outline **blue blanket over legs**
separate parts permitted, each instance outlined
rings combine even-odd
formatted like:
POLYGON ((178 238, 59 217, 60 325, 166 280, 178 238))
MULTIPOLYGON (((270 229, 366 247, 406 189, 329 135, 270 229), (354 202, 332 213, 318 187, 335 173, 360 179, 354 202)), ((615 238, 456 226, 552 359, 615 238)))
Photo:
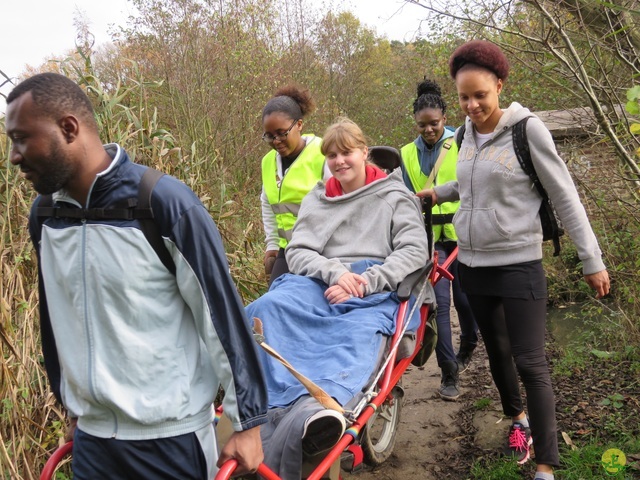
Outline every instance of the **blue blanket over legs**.
MULTIPOLYGON (((277 351, 299 371, 313 381, 343 405, 363 389, 373 373, 384 336, 390 336, 395 331, 395 317, 399 307, 399 301, 396 294, 391 292, 376 293, 362 298, 353 298, 341 304, 330 305, 323 295, 328 286, 320 281, 309 277, 287 274, 277 279, 266 294, 246 307, 248 318, 258 317, 263 321, 265 342, 277 351)), ((270 408, 287 406, 308 392, 290 372, 276 360, 260 350, 267 382, 270 408)), ((419 309, 417 309, 406 331, 414 331, 419 323, 419 309)))

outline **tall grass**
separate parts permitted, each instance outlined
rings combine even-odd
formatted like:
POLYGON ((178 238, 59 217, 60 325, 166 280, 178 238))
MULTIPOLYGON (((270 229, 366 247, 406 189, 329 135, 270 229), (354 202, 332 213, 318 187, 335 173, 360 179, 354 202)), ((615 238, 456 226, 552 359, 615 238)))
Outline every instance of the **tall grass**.
MULTIPOLYGON (((30 190, 18 177, 16 169, 9 168, 8 141, 3 134, 0 138, 0 156, 3 160, 0 176, 0 203, 4 207, 0 212, 0 350, 2 357, 0 372, 0 472, 3 478, 33 478, 50 448, 55 446, 63 416, 46 384, 40 351, 37 315, 37 285, 35 260, 26 227, 27 218, 32 197, 30 190)), ((0 129, 4 133, 4 122, 1 122, 0 129)))
POLYGON ((81 60, 62 64, 62 72, 78 81, 85 89, 94 102, 97 120, 103 141, 117 143, 125 148, 133 161, 153 167, 184 181, 200 198, 217 224, 224 239, 232 274, 241 293, 246 300, 256 297, 259 290, 264 288, 264 279, 255 252, 256 244, 261 244, 261 216, 258 199, 260 185, 249 176, 241 175, 242 168, 230 169, 214 149, 201 147, 201 143, 207 143, 208 139, 192 142, 186 146, 180 146, 175 136, 160 123, 157 109, 150 105, 150 101, 163 82, 144 79, 135 62, 129 61, 126 85, 120 81, 108 89, 96 75, 89 56, 79 51, 81 60))

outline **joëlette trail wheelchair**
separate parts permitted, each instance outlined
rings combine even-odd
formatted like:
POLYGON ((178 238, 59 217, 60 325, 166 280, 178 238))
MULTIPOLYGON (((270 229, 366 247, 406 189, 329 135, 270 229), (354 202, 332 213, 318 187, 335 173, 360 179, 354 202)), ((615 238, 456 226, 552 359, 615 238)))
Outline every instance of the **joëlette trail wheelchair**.
MULTIPOLYGON (((433 224, 451 223, 453 215, 432 215, 431 201, 423 201, 424 220, 430 246, 430 259, 427 264, 404 280, 396 291, 401 302, 396 318, 396 327, 393 336, 389 338, 386 354, 372 383, 363 391, 361 399, 353 409, 346 412, 348 428, 338 443, 320 459, 305 459, 308 474, 304 477, 310 480, 325 478, 336 480, 340 478, 339 470, 355 471, 364 464, 375 466, 389 458, 393 451, 403 403, 404 392, 400 380, 410 364, 423 367, 434 350, 437 339, 435 319, 435 295, 432 287, 442 278, 453 279, 448 269, 457 256, 457 247, 442 265, 438 265, 437 253, 433 248, 433 224), (413 313, 410 300, 412 294, 417 297, 414 305, 420 309, 420 324, 414 334, 407 335, 406 326, 413 313)), ((401 159, 398 151, 390 147, 370 147, 370 156, 374 163, 385 170, 390 171, 400 166, 401 159)), ((238 463, 232 460, 224 463, 215 480, 230 479, 238 463)), ((281 480, 281 478, 266 465, 261 463, 257 473, 266 480, 281 480)))

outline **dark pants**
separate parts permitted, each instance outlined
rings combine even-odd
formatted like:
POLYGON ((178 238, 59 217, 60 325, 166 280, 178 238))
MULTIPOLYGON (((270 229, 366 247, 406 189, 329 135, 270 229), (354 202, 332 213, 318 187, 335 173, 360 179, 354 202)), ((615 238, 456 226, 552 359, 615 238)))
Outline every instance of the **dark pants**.
MULTIPOLYGON (((442 277, 434 287, 437 305, 437 311, 436 318, 438 333, 436 348, 436 354, 438 365, 442 368, 442 361, 456 361, 452 340, 450 317, 451 293, 453 291, 453 300, 458 316, 461 329, 460 344, 473 348, 477 345, 478 340, 476 323, 465 293, 462 291, 458 274, 458 261, 454 260, 449 269, 454 277, 452 282, 442 277)), ((453 242, 437 242, 434 247, 438 253, 438 263, 442 265, 457 245, 453 242)))
POLYGON ((280 276, 289 272, 288 264, 287 264, 285 256, 285 248, 280 248, 276 257, 270 276, 268 285, 270 287, 274 280, 280 276))
POLYGON ((262 425, 260 432, 265 457, 264 463, 268 466, 284 480, 295 479, 300 479, 302 474, 302 464, 303 460, 302 439, 307 419, 324 408, 312 397, 305 395, 286 407, 282 408, 269 408, 267 417, 269 422, 262 425))
POLYGON ((143 479, 174 480, 208 480, 207 463, 199 440, 196 433, 192 433, 163 439, 131 441, 96 437, 76 429, 73 448, 72 467, 74 480, 138 480, 143 479))
POLYGON ((519 388, 518 373, 526 390, 528 411, 537 464, 559 466, 555 404, 549 370, 544 351, 545 339, 546 298, 531 299, 509 298, 494 296, 468 294, 468 298, 480 330, 489 358, 492 376, 500 395, 504 414, 510 417, 518 416, 524 410, 519 388))

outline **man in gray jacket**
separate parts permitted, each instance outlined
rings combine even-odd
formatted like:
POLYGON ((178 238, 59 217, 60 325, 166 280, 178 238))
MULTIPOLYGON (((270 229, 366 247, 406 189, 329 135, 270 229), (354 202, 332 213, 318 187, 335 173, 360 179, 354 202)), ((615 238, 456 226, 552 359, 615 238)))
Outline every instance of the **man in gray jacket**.
POLYGON ((114 214, 135 205, 145 167, 132 163, 119 144, 102 145, 90 100, 74 82, 61 75, 48 73, 34 76, 18 85, 7 98, 6 130, 12 142, 10 160, 41 195, 34 202, 28 226, 38 258, 41 331, 45 364, 52 390, 72 418, 77 419, 73 450, 73 472, 76 479, 124 479, 135 478, 208 480, 215 475, 216 464, 235 457, 239 463, 238 473, 254 471, 263 459, 258 426, 266 421, 267 397, 259 360, 242 304, 231 279, 219 232, 205 208, 186 184, 164 175, 154 187, 150 201, 155 224, 176 270, 171 272, 142 232, 142 222, 114 214), (223 403, 236 431, 218 457, 213 425, 213 402, 221 384, 226 392, 223 403), (45 195, 51 203, 48 214, 41 216, 45 195))

